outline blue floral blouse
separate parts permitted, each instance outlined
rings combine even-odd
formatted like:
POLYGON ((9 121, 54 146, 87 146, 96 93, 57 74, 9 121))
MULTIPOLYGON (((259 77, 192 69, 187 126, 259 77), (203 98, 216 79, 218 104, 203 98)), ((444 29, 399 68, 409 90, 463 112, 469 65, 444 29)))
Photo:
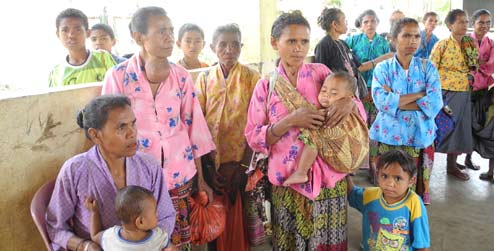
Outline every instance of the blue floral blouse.
POLYGON ((426 63, 425 69, 421 58, 413 57, 407 73, 402 67, 396 57, 384 61, 375 67, 372 85, 372 95, 375 105, 378 110, 378 114, 375 121, 369 130, 370 138, 379 142, 391 145, 400 146, 411 146, 420 148, 424 148, 429 146, 434 142, 436 127, 434 119, 443 105, 440 82, 438 72, 434 65, 428 59, 426 63), (414 111, 400 110, 398 107, 400 95, 415 93, 425 91, 427 95, 415 101, 421 110, 414 111), (386 85, 393 90, 389 93, 384 90, 383 85, 386 85))

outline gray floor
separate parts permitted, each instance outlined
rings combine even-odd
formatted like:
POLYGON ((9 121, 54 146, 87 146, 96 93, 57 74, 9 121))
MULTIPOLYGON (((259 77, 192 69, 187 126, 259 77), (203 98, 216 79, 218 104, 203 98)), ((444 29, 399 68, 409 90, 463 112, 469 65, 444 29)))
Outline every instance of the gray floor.
MULTIPOLYGON (((480 164, 482 168, 480 171, 467 170, 471 177, 469 181, 464 182, 447 175, 445 167, 446 159, 444 154, 436 154, 430 187, 432 204, 427 207, 429 216, 432 250, 437 251, 454 251, 458 250, 477 251, 494 250, 494 183, 478 180, 479 173, 487 171, 488 161, 474 154, 473 158, 474 162, 480 164)), ((361 216, 359 212, 351 208, 348 214, 349 251, 360 251, 359 245, 361 237, 361 216)), ((362 170, 354 177, 354 181, 361 186, 369 186, 366 176, 366 171, 362 170)), ((250 249, 256 251, 272 250, 269 244, 250 249)), ((458 163, 463 163, 464 156, 458 157, 458 163)))

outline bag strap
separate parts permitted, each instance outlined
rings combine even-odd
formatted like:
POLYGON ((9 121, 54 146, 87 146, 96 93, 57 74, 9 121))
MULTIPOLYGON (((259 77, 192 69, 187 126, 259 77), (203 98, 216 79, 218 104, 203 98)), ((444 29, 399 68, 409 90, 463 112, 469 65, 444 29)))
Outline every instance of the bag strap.
POLYGON ((422 59, 422 64, 425 76, 425 80, 427 80, 427 60, 423 58, 422 59))
POLYGON ((275 88, 276 83, 278 78, 278 73, 275 71, 274 71, 270 73, 268 85, 268 95, 266 101, 266 115, 268 115, 269 109, 270 100, 273 92, 275 88))

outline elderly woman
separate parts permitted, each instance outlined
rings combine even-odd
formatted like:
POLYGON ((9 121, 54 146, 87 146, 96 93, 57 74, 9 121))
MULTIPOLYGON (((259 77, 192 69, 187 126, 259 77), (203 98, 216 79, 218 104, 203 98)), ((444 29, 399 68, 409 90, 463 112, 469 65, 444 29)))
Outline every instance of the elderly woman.
MULTIPOLYGON (((272 83, 262 78, 257 84, 250 103, 245 133, 247 141, 253 150, 269 155, 268 177, 272 187, 273 244, 275 250, 347 250, 346 222, 347 216, 346 182, 342 173, 337 173, 319 157, 312 165, 309 182, 283 187, 283 183, 298 167, 299 158, 305 144, 299 139, 300 128, 318 129, 324 122, 325 116, 322 112, 305 108, 289 111, 276 91, 270 91, 270 84, 289 84, 296 89, 294 94, 319 107, 317 97, 324 79, 330 74, 330 70, 322 64, 305 64, 304 60, 309 50, 310 27, 308 22, 299 11, 281 14, 274 22, 271 31, 271 44, 280 55, 280 62, 275 72, 278 76, 278 81, 272 83)), ((350 97, 339 100, 338 106, 344 109, 332 110, 328 115, 330 123, 326 125, 330 127, 348 115, 356 107, 350 97)))
POLYGON ((172 233, 175 220, 175 212, 170 199, 159 163, 149 156, 137 151, 137 131, 135 127, 135 117, 130 105, 130 100, 124 96, 102 96, 94 99, 78 114, 77 121, 78 125, 84 129, 86 135, 95 145, 88 151, 73 157, 65 162, 58 175, 52 197, 47 209, 47 228, 54 250, 71 250, 75 251, 90 250, 100 250, 99 246, 90 240, 89 228, 90 213, 85 207, 84 202, 87 197, 91 197, 97 200, 100 211, 102 227, 104 229, 120 224, 115 212, 114 203, 117 190, 130 185, 137 185, 152 191, 154 196, 157 200, 158 225, 167 233, 172 233), (69 220, 74 224, 69 226, 69 220))
MULTIPOLYGON (((472 103, 473 120, 472 123, 474 139, 474 150, 478 152, 483 158, 489 159, 489 171, 481 174, 479 179, 494 181, 493 177, 494 171, 494 140, 491 135, 494 127, 490 122, 493 116, 492 109, 492 92, 486 88, 494 83, 492 75, 494 72, 494 41, 486 36, 491 26, 491 15, 489 11, 485 9, 475 11, 472 17, 471 23, 475 31, 470 34, 479 50, 479 70, 475 74, 475 80, 473 84, 472 103)), ((465 161, 465 166, 475 170, 479 170, 480 166, 472 164, 471 154, 467 154, 465 161)))
POLYGON ((378 113, 377 117, 370 130, 370 138, 378 142, 378 154, 380 155, 394 149, 399 149, 405 151, 413 157, 417 168, 416 190, 426 204, 430 204, 429 189, 429 181, 433 163, 434 151, 433 144, 436 128, 434 119, 443 105, 441 95, 439 76, 436 69, 431 62, 413 56, 416 50, 420 45, 420 30, 416 19, 404 18, 397 21, 391 30, 392 39, 396 46, 396 56, 379 64, 374 71, 374 80, 372 84, 372 94, 378 113))
POLYGON ((102 93, 119 93, 129 96, 137 120, 136 125, 139 130, 137 136, 139 150, 150 154, 162 164, 164 174, 173 204, 177 212, 175 229, 171 237, 172 243, 184 250, 190 249, 189 200, 193 180, 197 173, 199 189, 207 192, 212 201, 212 189, 204 182, 200 157, 211 152, 215 148, 198 100, 194 91, 194 86, 190 76, 184 68, 169 63, 167 58, 171 55, 174 43, 173 26, 164 9, 157 7, 145 7, 137 10, 131 20, 131 26, 133 38, 140 47, 141 51, 106 74, 102 93))
POLYGON ((431 53, 431 60, 437 68, 439 73, 444 103, 451 108, 456 119, 456 125, 453 131, 445 136, 444 140, 436 147, 436 152, 447 153, 447 173, 461 180, 469 180, 469 175, 461 171, 456 162, 458 155, 462 153, 471 153, 473 149, 472 130, 471 101, 470 86, 469 82, 473 79, 471 72, 475 72, 478 66, 478 50, 471 38, 465 35, 467 30, 468 21, 466 13, 462 10, 458 9, 454 9, 449 12, 445 19, 445 22, 451 32, 450 37, 439 41, 434 47, 431 53))
POLYGON ((434 12, 427 12, 423 17, 424 30, 420 32, 421 36, 421 42, 419 47, 416 53, 415 52, 415 57, 418 57, 428 59, 434 46, 439 40, 437 36, 433 34, 435 28, 437 23, 437 14, 434 12))
MULTIPOLYGON (((345 40, 349 47, 355 54, 360 62, 366 62, 358 68, 360 69, 369 89, 371 86, 374 67, 380 62, 391 57, 394 53, 390 53, 390 49, 389 44, 385 38, 375 32, 379 21, 379 20, 376 14, 373 10, 366 10, 356 19, 355 24, 356 28, 361 28, 363 32, 349 37, 345 40)), ((377 152, 377 142, 370 140, 369 157, 369 163, 370 179, 373 184, 375 181, 376 170, 375 168, 377 152)), ((377 114, 377 111, 374 105, 370 91, 369 91, 368 95, 362 100, 368 116, 367 124, 370 127, 374 121, 377 114)))
POLYGON ((226 229, 217 241, 217 250, 236 250, 240 251, 249 250, 249 244, 246 238, 244 219, 244 212, 243 205, 248 206, 247 198, 242 196, 245 186, 246 176, 245 172, 250 160, 252 152, 248 146, 243 133, 247 119, 247 112, 250 100, 255 86, 260 77, 258 73, 246 66, 238 62, 242 46, 240 28, 235 24, 228 24, 215 29, 210 47, 216 54, 219 62, 206 72, 199 75, 196 84, 196 92, 217 149, 214 154, 210 154, 211 160, 215 163, 221 176, 225 177, 226 185, 225 189, 230 199, 225 201, 229 210, 226 223, 226 229))

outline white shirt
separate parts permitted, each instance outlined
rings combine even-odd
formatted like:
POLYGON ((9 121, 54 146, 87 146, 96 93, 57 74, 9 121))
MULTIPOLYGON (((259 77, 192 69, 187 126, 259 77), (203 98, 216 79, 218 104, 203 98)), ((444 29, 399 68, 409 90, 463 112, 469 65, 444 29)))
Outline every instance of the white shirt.
POLYGON ((146 238, 140 241, 131 241, 123 239, 120 233, 122 226, 115 226, 104 231, 101 238, 101 246, 103 250, 108 251, 140 251, 138 250, 147 251, 160 251, 168 246, 169 241, 168 234, 158 227, 152 229, 150 235, 146 238))

